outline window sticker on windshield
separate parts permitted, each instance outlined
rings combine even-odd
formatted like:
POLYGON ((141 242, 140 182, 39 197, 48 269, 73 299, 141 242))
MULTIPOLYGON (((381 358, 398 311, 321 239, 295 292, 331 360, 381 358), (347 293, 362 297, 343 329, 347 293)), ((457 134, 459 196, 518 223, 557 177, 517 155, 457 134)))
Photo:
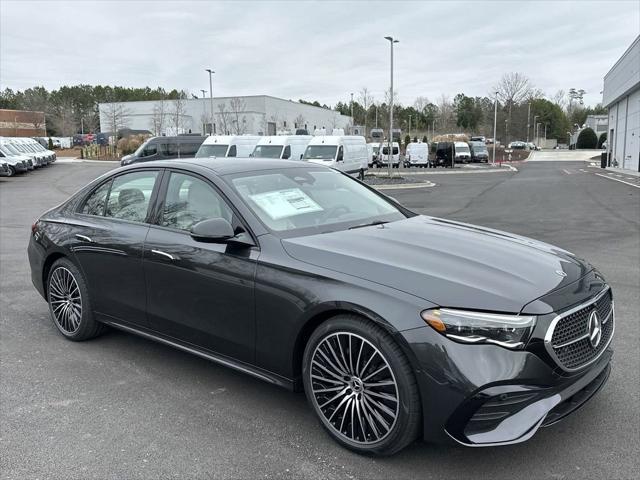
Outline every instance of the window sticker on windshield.
POLYGON ((250 198, 274 220, 290 217, 307 213, 323 211, 324 209, 298 188, 292 188, 251 195, 250 198))

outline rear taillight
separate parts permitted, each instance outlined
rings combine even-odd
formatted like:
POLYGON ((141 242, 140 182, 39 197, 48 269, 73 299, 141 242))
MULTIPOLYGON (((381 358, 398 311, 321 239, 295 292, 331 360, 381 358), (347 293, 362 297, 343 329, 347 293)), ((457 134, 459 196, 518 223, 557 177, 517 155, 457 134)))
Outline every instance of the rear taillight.
POLYGON ((36 221, 36 222, 32 224, 31 229, 32 235, 35 235, 38 230, 39 222, 40 221, 36 221))

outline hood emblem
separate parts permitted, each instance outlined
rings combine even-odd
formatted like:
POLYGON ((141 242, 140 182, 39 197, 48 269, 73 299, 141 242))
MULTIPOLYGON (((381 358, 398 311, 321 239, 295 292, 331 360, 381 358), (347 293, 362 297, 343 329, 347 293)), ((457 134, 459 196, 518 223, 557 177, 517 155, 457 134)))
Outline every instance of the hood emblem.
POLYGON ((597 310, 595 309, 590 312, 588 323, 588 329, 589 341, 592 347, 592 348, 596 349, 600 343, 602 336, 602 332, 601 321, 597 310))
POLYGON ((560 270, 556 270, 555 273, 560 276, 562 277, 566 277, 567 275, 564 271, 560 270))

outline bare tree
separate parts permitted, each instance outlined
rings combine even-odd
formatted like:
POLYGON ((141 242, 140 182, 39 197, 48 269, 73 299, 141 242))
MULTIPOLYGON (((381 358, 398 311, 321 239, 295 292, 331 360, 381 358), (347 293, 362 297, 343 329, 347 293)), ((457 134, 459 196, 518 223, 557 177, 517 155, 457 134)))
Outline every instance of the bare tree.
POLYGON ((164 132, 167 112, 166 111, 166 103, 164 99, 160 99, 160 100, 156 102, 153 108, 152 116, 151 121, 151 126, 155 136, 161 136, 164 132))
POLYGON ((230 101, 230 106, 232 118, 232 125, 236 135, 241 135, 246 133, 246 117, 244 114, 246 111, 246 104, 245 100, 239 97, 233 97, 230 101))
POLYGON ((185 127, 186 105, 186 93, 182 91, 178 96, 172 103, 172 109, 170 113, 170 118, 171 124, 174 130, 176 135, 184 133, 185 127))
POLYGON ((71 104, 64 103, 64 104, 57 105, 53 112, 52 122, 55 129, 57 131, 63 136, 70 136, 74 134, 76 130, 75 113, 71 104))
POLYGON ((422 96, 418 96, 414 102, 414 107, 418 112, 422 113, 428 104, 430 103, 427 97, 422 96))
POLYGON ((447 95, 442 94, 439 100, 437 105, 438 109, 438 124, 441 131, 446 133, 448 129, 453 127, 454 123, 454 110, 453 105, 447 95))
POLYGON ((508 105, 518 104, 529 97, 532 89, 532 86, 529 79, 524 74, 516 72, 512 72, 503 75, 499 83, 494 88, 494 92, 497 92, 498 98, 503 104, 508 105))
POLYGON ((218 114, 220 121, 220 125, 222 133, 228 135, 230 132, 231 117, 231 113, 226 109, 226 104, 221 102, 218 106, 218 110, 219 114, 218 114))
POLYGON ((113 102, 105 105, 103 112, 103 116, 106 121, 105 123, 108 127, 110 132, 113 137, 113 143, 117 143, 118 131, 128 126, 128 123, 130 114, 130 110, 125 107, 122 103, 113 102))
POLYGON ((374 101, 374 97, 370 92, 367 87, 362 87, 359 93, 359 99, 364 111, 364 123, 365 131, 366 133, 367 121, 367 117, 368 111, 370 107, 374 101))
POLYGON ((304 127, 305 123, 305 119, 303 115, 301 114, 299 114, 294 120, 294 128, 306 128, 304 127))
POLYGON ((554 103, 564 110, 567 105, 567 94, 563 89, 559 89, 553 96, 552 99, 553 103, 554 103))

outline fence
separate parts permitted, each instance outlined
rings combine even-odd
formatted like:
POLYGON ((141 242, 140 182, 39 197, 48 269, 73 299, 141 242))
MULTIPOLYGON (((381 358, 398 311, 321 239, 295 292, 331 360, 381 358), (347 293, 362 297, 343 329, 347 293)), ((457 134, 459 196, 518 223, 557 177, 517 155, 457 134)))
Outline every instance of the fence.
POLYGON ((118 151, 117 147, 108 145, 100 145, 93 144, 81 148, 81 158, 85 159, 106 160, 120 160, 121 156, 120 152, 118 151))

